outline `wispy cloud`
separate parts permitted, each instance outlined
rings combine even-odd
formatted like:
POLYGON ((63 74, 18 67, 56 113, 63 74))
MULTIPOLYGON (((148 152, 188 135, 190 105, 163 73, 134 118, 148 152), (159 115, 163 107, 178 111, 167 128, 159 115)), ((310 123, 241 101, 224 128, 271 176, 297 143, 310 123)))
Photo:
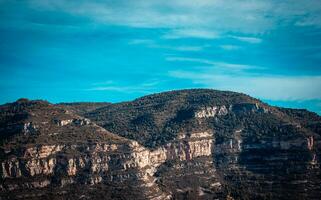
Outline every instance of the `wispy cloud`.
POLYGON ((263 67, 250 65, 243 64, 239 64, 224 62, 215 61, 204 59, 195 58, 183 57, 167 57, 166 60, 172 62, 193 62, 206 65, 217 68, 233 70, 237 70, 256 69, 263 69, 263 67))
POLYGON ((319 0, 300 1, 292 0, 278 1, 246 0, 242 1, 234 0, 213 0, 215 1, 203 0, 198 1, 192 0, 178 0, 166 1, 156 0, 152 1, 140 0, 131 1, 125 0, 111 1, 85 0, 76 2, 67 0, 57 0, 53 1, 47 0, 30 0, 29 3, 32 8, 41 10, 62 11, 76 15, 88 17, 96 22, 115 25, 122 25, 134 27, 144 27, 153 28, 157 27, 164 28, 174 28, 173 33, 166 36, 169 38, 182 37, 187 36, 212 38, 216 36, 209 32, 213 31, 220 32, 228 30, 246 33, 255 33, 262 32, 273 29, 277 25, 281 23, 285 24, 290 23, 301 25, 309 25, 321 27, 321 8, 319 0))
POLYGON ((245 42, 256 44, 261 43, 262 41, 262 39, 260 38, 254 37, 250 37, 234 36, 229 36, 232 38, 236 39, 240 41, 245 42))
POLYGON ((298 100, 317 99, 321 99, 321 95, 320 91, 321 85, 321 76, 270 76, 266 75, 250 76, 239 76, 225 75, 214 73, 204 72, 180 71, 170 71, 169 74, 172 77, 189 80, 196 84, 200 84, 205 87, 214 88, 225 90, 229 90, 241 92, 260 98, 264 99, 277 100, 298 100))
POLYGON ((160 82, 161 81, 154 79, 156 80, 152 80, 141 82, 143 83, 129 84, 119 83, 112 81, 101 82, 92 84, 94 86, 86 90, 93 91, 109 91, 125 93, 134 93, 147 94, 152 92, 155 91, 157 86, 160 82))
POLYGON ((165 45, 159 44, 152 40, 139 39, 130 40, 128 44, 133 45, 144 45, 149 48, 155 48, 172 50, 179 51, 200 51, 204 49, 205 48, 209 47, 209 45, 172 45, 165 45))
POLYGON ((221 48, 225 50, 229 50, 228 51, 241 49, 241 47, 240 46, 232 45, 220 45, 220 49, 221 48))
POLYGON ((128 44, 131 45, 142 45, 140 44, 145 45, 153 45, 155 44, 153 40, 145 39, 132 39, 134 40, 130 40, 128 44))
POLYGON ((105 85, 109 85, 114 84, 114 81, 110 80, 106 80, 106 81, 94 83, 91 85, 98 86, 105 85))
POLYGON ((206 30, 188 29, 176 29, 171 31, 170 31, 164 35, 163 36, 164 39, 172 39, 191 38, 197 38, 208 39, 212 39, 219 38, 219 36, 217 32, 206 30))
POLYGON ((204 45, 202 46, 184 46, 170 47, 168 48, 173 49, 179 51, 200 51, 204 49, 206 47, 208 47, 204 45))
POLYGON ((101 87, 97 87, 91 88, 88 90, 99 91, 110 91, 126 93, 147 93, 151 92, 144 87, 136 86, 103 86, 101 87))

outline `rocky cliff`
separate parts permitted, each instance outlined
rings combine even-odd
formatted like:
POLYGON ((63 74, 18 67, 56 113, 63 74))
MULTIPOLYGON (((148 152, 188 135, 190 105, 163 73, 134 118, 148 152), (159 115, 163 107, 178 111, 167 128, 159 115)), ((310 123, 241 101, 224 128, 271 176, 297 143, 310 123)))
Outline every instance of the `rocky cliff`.
POLYGON ((1 199, 318 199, 321 194, 320 151, 321 117, 313 113, 303 110, 287 109, 272 107, 244 94, 211 90, 182 90, 146 96, 130 102, 111 104, 61 104, 56 105, 43 101, 32 101, 24 99, 0 107, 1 164, 0 168, 1 178, 0 193, 1 199))

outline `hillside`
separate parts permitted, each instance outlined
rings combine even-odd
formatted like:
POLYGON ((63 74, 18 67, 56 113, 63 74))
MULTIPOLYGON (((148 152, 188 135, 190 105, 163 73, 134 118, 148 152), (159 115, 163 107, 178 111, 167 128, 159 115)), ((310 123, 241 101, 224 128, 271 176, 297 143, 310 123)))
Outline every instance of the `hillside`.
POLYGON ((124 137, 136 140, 140 142, 147 147, 153 148, 175 139, 180 132, 189 132, 206 130, 210 129, 226 137, 235 130, 240 128, 245 129, 249 133, 253 133, 253 137, 259 137, 263 136, 265 132, 273 132, 273 134, 278 134, 278 129, 285 125, 296 124, 298 120, 292 118, 280 109, 269 106, 255 99, 243 94, 232 92, 228 92, 203 89, 172 91, 143 97, 130 102, 114 104, 94 110, 85 114, 84 116, 94 121, 101 126, 108 130, 124 137), (195 117, 196 112, 204 112, 204 117, 195 117), (227 113, 220 114, 218 109, 222 109, 227 113), (212 113, 213 109, 217 109, 216 113, 212 113), (207 117, 206 114, 215 115, 207 117), (198 125, 201 121, 202 125, 198 125))
POLYGON ((51 104, 42 100, 32 101, 23 98, 16 102, 0 106, 1 166, 1 199, 77 199, 81 198, 96 199, 249 199, 318 199, 321 194, 320 184, 321 180, 320 166, 321 152, 321 117, 314 113, 304 110, 273 107, 247 95, 238 93, 205 89, 192 89, 167 92, 145 96, 132 101, 114 104, 106 103, 85 103, 51 104))
POLYGON ((79 114, 80 115, 82 115, 86 113, 97 109, 111 104, 112 103, 102 102, 78 102, 74 103, 62 103, 56 104, 65 108, 70 111, 72 111, 79 114))

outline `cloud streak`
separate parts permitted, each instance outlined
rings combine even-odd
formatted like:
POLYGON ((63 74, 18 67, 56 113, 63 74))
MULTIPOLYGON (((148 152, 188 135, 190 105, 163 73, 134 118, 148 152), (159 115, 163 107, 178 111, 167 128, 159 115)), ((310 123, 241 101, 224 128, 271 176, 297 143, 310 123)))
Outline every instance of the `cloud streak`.
POLYGON ((172 62, 191 62, 206 65, 214 68, 215 69, 224 69, 240 71, 250 69, 264 69, 263 67, 250 65, 243 64, 239 64, 224 62, 214 61, 206 59, 193 58, 185 57, 167 57, 166 60, 172 62))
POLYGON ((206 30, 188 29, 176 29, 169 32, 164 35, 163 36, 164 39, 175 39, 190 38, 194 38, 211 39, 216 39, 220 37, 218 33, 213 31, 206 30))
POLYGON ((129 84, 123 85, 125 84, 120 84, 116 82, 109 80, 108 81, 97 83, 92 84, 94 87, 87 89, 89 91, 108 91, 112 92, 129 93, 136 93, 145 94, 152 93, 160 82, 158 80, 154 80, 146 81, 141 83, 135 84, 129 84))
POLYGON ((247 43, 257 44, 262 42, 262 39, 261 38, 253 37, 247 37, 235 36, 231 36, 231 38, 233 38, 243 42, 249 42, 247 43))
POLYGON ((165 1, 157 0, 149 1, 141 0, 131 1, 123 0, 113 1, 109 0, 105 1, 94 1, 84 0, 75 2, 66 0, 57 0, 53 1, 47 0, 30 0, 29 3, 32 8, 53 11, 62 11, 76 15, 88 17, 97 22, 115 25, 122 25, 134 27, 161 28, 175 28, 169 33, 164 36, 168 38, 185 37, 199 37, 216 38, 216 32, 229 31, 236 31, 246 33, 261 33, 273 29, 276 25, 290 23, 301 26, 316 26, 321 27, 321 13, 320 2, 316 0, 305 1, 287 0, 281 2, 277 1, 249 0, 240 1, 236 0, 202 0, 198 1, 190 0, 181 0, 165 1))
POLYGON ((208 45, 171 45, 165 45, 159 44, 152 40, 140 39, 136 39, 129 41, 128 45, 144 45, 149 48, 167 49, 169 50, 180 51, 201 51, 206 48, 210 46, 208 45))

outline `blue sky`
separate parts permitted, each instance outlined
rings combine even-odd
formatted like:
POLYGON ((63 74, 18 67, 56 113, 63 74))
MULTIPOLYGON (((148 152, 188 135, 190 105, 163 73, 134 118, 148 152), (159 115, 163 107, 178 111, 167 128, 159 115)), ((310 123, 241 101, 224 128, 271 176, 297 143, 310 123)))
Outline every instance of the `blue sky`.
POLYGON ((0 103, 14 101, 18 98, 44 99, 54 102, 89 101, 99 101, 116 102, 129 100, 147 94, 169 90, 187 88, 209 88, 242 92, 261 99, 273 105, 304 108, 321 113, 321 0, 267 0, 263 1, 257 0, 174 0, 170 1, 148 0, 80 0, 76 1, 62 0, 0 0, 0 92, 0 103))

